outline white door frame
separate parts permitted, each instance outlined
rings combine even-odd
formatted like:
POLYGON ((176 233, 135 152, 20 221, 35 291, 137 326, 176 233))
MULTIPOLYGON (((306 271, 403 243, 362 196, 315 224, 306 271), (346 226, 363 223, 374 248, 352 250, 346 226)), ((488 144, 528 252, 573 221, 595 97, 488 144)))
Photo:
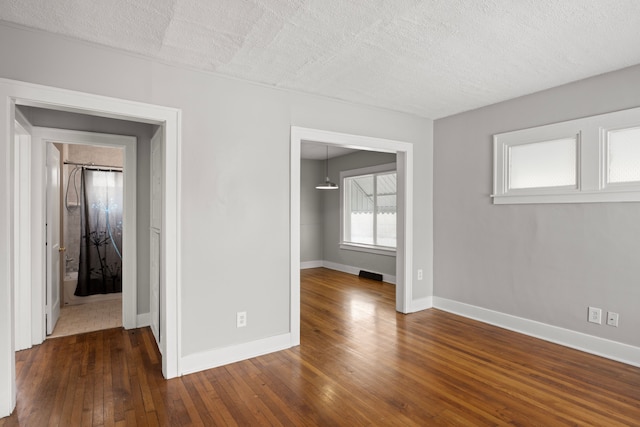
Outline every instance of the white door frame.
MULTIPOLYGON (((132 329, 137 327, 137 264, 136 260, 137 246, 136 180, 137 172, 136 149, 136 137, 128 136, 32 126, 32 152, 33 156, 32 171, 32 207, 34 215, 40 210, 44 219, 46 213, 45 192, 46 184, 45 175, 41 178, 36 175, 43 170, 47 143, 77 144, 120 148, 124 150, 123 187, 123 234, 122 241, 124 257, 122 271, 122 320, 124 329, 132 329)), ((32 295, 38 295, 43 288, 42 284, 47 282, 46 270, 38 271, 39 265, 44 267, 44 242, 33 240, 32 246, 40 249, 33 252, 32 261, 32 274, 39 279, 33 281, 32 295)), ((34 306, 32 315, 33 329, 33 344, 40 344, 46 337, 45 319, 42 308, 38 309, 34 306)), ((32 236, 36 239, 40 236, 44 236, 44 221, 35 221, 32 225, 32 236)))
POLYGON ((15 407, 16 399, 14 326, 14 303, 13 296, 16 273, 14 266, 15 246, 12 229, 21 224, 21 218, 15 217, 13 193, 18 184, 14 182, 14 145, 13 136, 16 105, 25 105, 160 125, 164 127, 163 154, 163 182, 162 225, 166 235, 161 244, 162 268, 161 295, 163 316, 161 322, 163 332, 162 343, 162 370, 165 378, 172 378, 180 375, 180 252, 180 165, 181 111, 178 109, 72 91, 6 79, 0 79, 0 417, 9 415, 15 407))
MULTIPOLYGON (((32 322, 30 314, 32 310, 32 281, 31 264, 29 260, 32 254, 31 249, 31 229, 29 221, 25 221, 18 227, 14 227, 14 248, 16 255, 14 261, 14 280, 16 284, 14 289, 15 305, 15 312, 23 315, 17 315, 15 319, 15 339, 16 351, 32 347, 32 322)), ((14 217, 30 217, 32 211, 31 206, 31 175, 32 127, 26 118, 17 109, 15 116, 17 128, 15 129, 16 145, 15 149, 14 178, 18 184, 14 188, 14 217)))
POLYGON ((290 181, 290 281, 291 291, 290 325, 292 346, 300 345, 300 165, 301 145, 303 141, 319 143, 331 146, 362 150, 396 153, 397 157, 398 195, 398 230, 396 254, 396 311, 403 313, 411 313, 412 291, 413 231, 413 144, 405 142, 292 126, 291 130, 290 181))
POLYGON ((161 262, 160 245, 162 234, 161 214, 162 198, 161 168, 162 160, 162 152, 161 150, 163 137, 162 135, 163 129, 159 128, 151 138, 150 157, 150 192, 149 196, 150 218, 150 266, 149 273, 150 303, 149 324, 158 346, 162 349, 161 339, 160 316, 161 318, 160 295, 160 284, 161 276, 160 268, 161 262))

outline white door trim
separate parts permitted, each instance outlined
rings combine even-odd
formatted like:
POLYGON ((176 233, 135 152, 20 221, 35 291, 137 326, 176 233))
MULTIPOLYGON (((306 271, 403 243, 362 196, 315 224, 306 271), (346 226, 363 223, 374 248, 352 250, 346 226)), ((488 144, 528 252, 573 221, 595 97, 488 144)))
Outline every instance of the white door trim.
MULTIPOLYGON (((123 261, 122 280, 123 328, 128 329, 137 328, 137 267, 136 256, 137 252, 136 189, 137 164, 136 157, 136 137, 119 135, 40 127, 34 126, 32 130, 33 152, 42 151, 43 156, 34 156, 33 171, 44 170, 46 165, 35 163, 43 159, 47 143, 82 144, 86 145, 115 147, 124 149, 124 160, 123 177, 124 185, 123 200, 124 204, 123 215, 123 261)), ((32 201, 32 209, 46 212, 45 195, 44 188, 46 181, 37 179, 32 182, 32 191, 35 197, 32 201)), ((44 222, 40 221, 32 224, 32 236, 44 236, 44 222)), ((40 263, 37 257, 41 253, 34 253, 32 272, 37 277, 44 277, 38 270, 38 265, 44 265, 44 258, 40 263)), ((34 325, 44 325, 44 317, 41 310, 35 310, 32 315, 34 325)), ((34 335, 34 344, 40 344, 46 337, 44 327, 40 335, 34 335)), ((41 290, 35 287, 32 294, 36 294, 41 290)), ((35 247, 45 246, 38 243, 34 242, 35 247)))
MULTIPOLYGON (((31 258, 31 232, 30 221, 21 222, 19 227, 14 227, 14 257, 14 278, 15 285, 14 289, 15 311, 18 314, 15 319, 15 340, 16 350, 30 348, 32 344, 32 322, 30 314, 32 301, 31 258)), ((15 132, 16 144, 15 148, 14 179, 18 182, 14 189, 14 217, 25 217, 30 218, 31 212, 31 161, 32 127, 26 118, 17 109, 15 116, 15 132)))
POLYGON ((180 375, 180 277, 180 163, 181 111, 177 109, 84 93, 6 79, 0 79, 0 381, 0 417, 9 415, 15 406, 16 400, 15 365, 15 347, 13 337, 14 317, 13 284, 15 277, 13 262, 14 243, 12 236, 13 227, 20 224, 20 219, 13 216, 13 189, 16 184, 13 177, 13 136, 15 105, 25 105, 154 124, 164 126, 163 163, 164 174, 163 183, 162 226, 166 233, 161 248, 163 262, 161 287, 163 316, 161 320, 165 333, 162 351, 162 366, 164 378, 172 378, 180 375))
POLYGON ((149 197, 150 219, 150 256, 149 283, 150 297, 149 324, 155 339, 159 348, 162 348, 162 341, 160 323, 161 310, 160 303, 160 282, 161 278, 160 269, 161 261, 160 246, 162 234, 161 214, 162 198, 161 172, 162 156, 162 143, 163 139, 161 127, 154 134, 151 139, 150 156, 149 162, 150 168, 150 188, 149 197))
POLYGON ((413 233, 413 147, 411 143, 399 141, 292 126, 291 130, 290 181, 290 281, 291 290, 290 326, 292 346, 300 345, 300 163, 301 145, 303 141, 316 142, 327 145, 355 149, 396 153, 397 157, 398 197, 398 229, 404 231, 398 234, 396 257, 396 310, 403 313, 411 312, 412 290, 413 233))

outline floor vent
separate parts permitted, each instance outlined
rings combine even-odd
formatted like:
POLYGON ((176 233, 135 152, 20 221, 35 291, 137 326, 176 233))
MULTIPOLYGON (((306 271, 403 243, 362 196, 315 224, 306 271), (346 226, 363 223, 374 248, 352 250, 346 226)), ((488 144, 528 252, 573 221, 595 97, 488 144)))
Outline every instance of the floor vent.
POLYGON ((384 279, 383 278, 382 274, 375 273, 362 270, 360 270, 359 275, 359 277, 361 277, 369 279, 378 281, 382 281, 384 279))

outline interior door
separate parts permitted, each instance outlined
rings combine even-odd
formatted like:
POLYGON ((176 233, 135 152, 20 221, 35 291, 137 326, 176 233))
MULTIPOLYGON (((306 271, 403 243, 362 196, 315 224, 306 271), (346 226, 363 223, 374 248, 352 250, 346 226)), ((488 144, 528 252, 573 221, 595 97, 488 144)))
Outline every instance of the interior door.
POLYGON ((160 289, 161 283, 160 269, 161 261, 160 254, 161 234, 162 183, 162 134, 163 130, 161 126, 156 132, 151 141, 151 199, 150 204, 151 208, 150 235, 151 237, 150 248, 150 326, 160 349, 161 339, 160 319, 161 313, 160 289))
POLYGON ((60 255, 63 250, 60 246, 60 151, 51 143, 47 143, 47 159, 46 163, 47 167, 46 218, 46 262, 47 266, 46 285, 46 323, 47 335, 52 333, 59 317, 60 311, 60 255))

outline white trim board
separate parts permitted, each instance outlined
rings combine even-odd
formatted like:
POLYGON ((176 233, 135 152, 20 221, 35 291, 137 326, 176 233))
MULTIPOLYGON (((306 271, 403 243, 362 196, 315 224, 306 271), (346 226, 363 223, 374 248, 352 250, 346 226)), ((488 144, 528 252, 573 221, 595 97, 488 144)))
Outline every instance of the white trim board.
MULTIPOLYGON (((300 268, 301 270, 305 269, 320 268, 322 267, 354 275, 359 275, 359 271, 362 270, 370 271, 369 269, 345 265, 322 260, 317 260, 313 261, 300 262, 300 268)), ((372 272, 384 275, 383 276, 383 281, 392 284, 396 285, 396 276, 372 271, 372 272)))
POLYGON ((345 265, 328 261, 322 261, 322 267, 329 269, 346 273, 351 274, 357 276, 359 275, 360 270, 370 271, 378 274, 382 274, 383 278, 382 281, 388 283, 396 285, 396 276, 377 272, 369 270, 369 269, 352 266, 345 265))
MULTIPOLYGON (((15 304, 14 309, 16 314, 14 318, 15 324, 15 342, 16 350, 31 348, 33 339, 31 314, 33 301, 32 294, 32 270, 31 266, 32 248, 31 222, 28 220, 15 225, 14 230, 14 294, 15 304)), ((16 109, 15 113, 14 170, 14 178, 17 183, 14 188, 14 214, 16 218, 24 217, 30 219, 32 212, 31 206, 32 166, 32 127, 20 111, 16 109)))
POLYGON ((150 326, 150 313, 143 313, 141 314, 137 314, 136 322, 137 328, 140 328, 150 326))
POLYGON ((640 367, 640 347, 633 346, 554 326, 531 320, 439 297, 433 297, 433 307, 442 310, 520 333, 592 354, 634 366, 640 367))
POLYGON ((229 364, 274 352, 284 350, 291 347, 291 338, 289 333, 222 348, 200 352, 190 355, 184 356, 181 363, 182 371, 184 375, 201 371, 229 364))
POLYGON ((433 298, 435 297, 430 296, 413 300, 410 308, 412 313, 415 312, 426 310, 432 308, 433 308, 433 298))
POLYGON ((325 261, 320 260, 317 260, 313 261, 308 261, 300 262, 300 269, 307 269, 318 268, 323 267, 323 262, 325 261))

